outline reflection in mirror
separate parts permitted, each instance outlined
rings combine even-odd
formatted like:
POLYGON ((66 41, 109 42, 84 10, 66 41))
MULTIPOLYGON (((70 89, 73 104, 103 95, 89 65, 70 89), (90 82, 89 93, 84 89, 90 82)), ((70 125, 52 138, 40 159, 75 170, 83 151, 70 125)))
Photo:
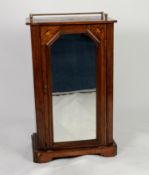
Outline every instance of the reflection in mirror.
POLYGON ((54 142, 76 141, 96 139, 96 44, 88 35, 84 34, 66 34, 61 36, 52 44, 51 49, 52 75, 52 89, 53 111, 53 122, 54 138, 54 142))

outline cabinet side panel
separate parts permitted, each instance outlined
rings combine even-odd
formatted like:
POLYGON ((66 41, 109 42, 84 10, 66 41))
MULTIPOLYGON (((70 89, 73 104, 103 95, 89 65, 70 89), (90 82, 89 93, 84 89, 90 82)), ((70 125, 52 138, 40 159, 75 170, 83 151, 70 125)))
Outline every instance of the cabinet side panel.
POLYGON ((107 24, 107 45, 106 43, 107 47, 107 77, 106 75, 107 79, 106 81, 107 93, 107 107, 106 111, 107 119, 107 144, 111 144, 113 141, 113 48, 114 50, 113 45, 113 40, 114 36, 113 35, 114 31, 113 33, 114 24, 107 24))
POLYGON ((38 26, 31 26, 31 31, 32 49, 32 55, 33 65, 34 83, 34 87, 35 103, 36 115, 36 119, 37 133, 38 145, 39 149, 41 149, 45 148, 45 128, 44 124, 45 124, 43 116, 44 116, 43 113, 44 112, 43 109, 44 105, 43 100, 43 91, 42 69, 41 53, 40 38, 40 27, 38 26))

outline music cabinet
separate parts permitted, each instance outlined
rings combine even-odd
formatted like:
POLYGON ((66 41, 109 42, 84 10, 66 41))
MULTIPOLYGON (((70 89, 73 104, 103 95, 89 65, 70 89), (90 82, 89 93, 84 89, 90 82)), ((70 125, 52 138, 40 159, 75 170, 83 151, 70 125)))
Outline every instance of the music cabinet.
POLYGON ((108 15, 103 12, 98 12, 96 13, 44 14, 31 14, 27 20, 26 24, 30 26, 31 31, 32 53, 33 66, 34 84, 36 119, 37 132, 32 135, 33 154, 34 162, 43 163, 56 158, 71 157, 89 154, 100 155, 108 157, 116 155, 117 151, 117 146, 113 139, 113 55, 114 23, 117 21, 108 17, 108 15))

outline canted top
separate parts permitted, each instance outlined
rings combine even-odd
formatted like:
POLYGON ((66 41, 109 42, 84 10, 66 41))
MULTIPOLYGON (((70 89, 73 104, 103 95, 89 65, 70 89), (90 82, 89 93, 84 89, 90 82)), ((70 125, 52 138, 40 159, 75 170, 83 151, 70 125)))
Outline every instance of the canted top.
POLYGON ((109 18, 107 13, 101 12, 89 12, 85 13, 61 13, 43 14, 30 14, 29 18, 26 19, 26 24, 29 25, 55 25, 72 24, 83 24, 100 23, 112 23, 117 22, 116 20, 109 18))

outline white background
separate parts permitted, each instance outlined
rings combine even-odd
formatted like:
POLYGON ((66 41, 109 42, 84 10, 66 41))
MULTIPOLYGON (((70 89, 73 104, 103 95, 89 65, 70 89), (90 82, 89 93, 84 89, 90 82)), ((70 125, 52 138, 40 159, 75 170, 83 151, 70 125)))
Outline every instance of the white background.
POLYGON ((118 174, 125 175, 148 175, 149 173, 149 84, 149 4, 149 0, 126 0, 124 1, 114 0, 39 0, 20 1, 16 0, 10 1, 6 0, 4 1, 0 0, 0 175, 54 175, 63 174, 67 175, 80 174, 91 174, 114 175, 118 174), (35 131, 35 124, 34 103, 31 54, 30 35, 29 27, 25 25, 25 19, 30 13, 63 12, 88 12, 91 11, 107 11, 111 16, 119 21, 115 26, 115 77, 114 84, 115 88, 114 99, 114 137, 118 145, 118 155, 113 158, 105 158, 98 156, 83 156, 79 158, 56 160, 46 164, 36 164, 32 162, 31 141, 30 137, 31 133, 35 131))

